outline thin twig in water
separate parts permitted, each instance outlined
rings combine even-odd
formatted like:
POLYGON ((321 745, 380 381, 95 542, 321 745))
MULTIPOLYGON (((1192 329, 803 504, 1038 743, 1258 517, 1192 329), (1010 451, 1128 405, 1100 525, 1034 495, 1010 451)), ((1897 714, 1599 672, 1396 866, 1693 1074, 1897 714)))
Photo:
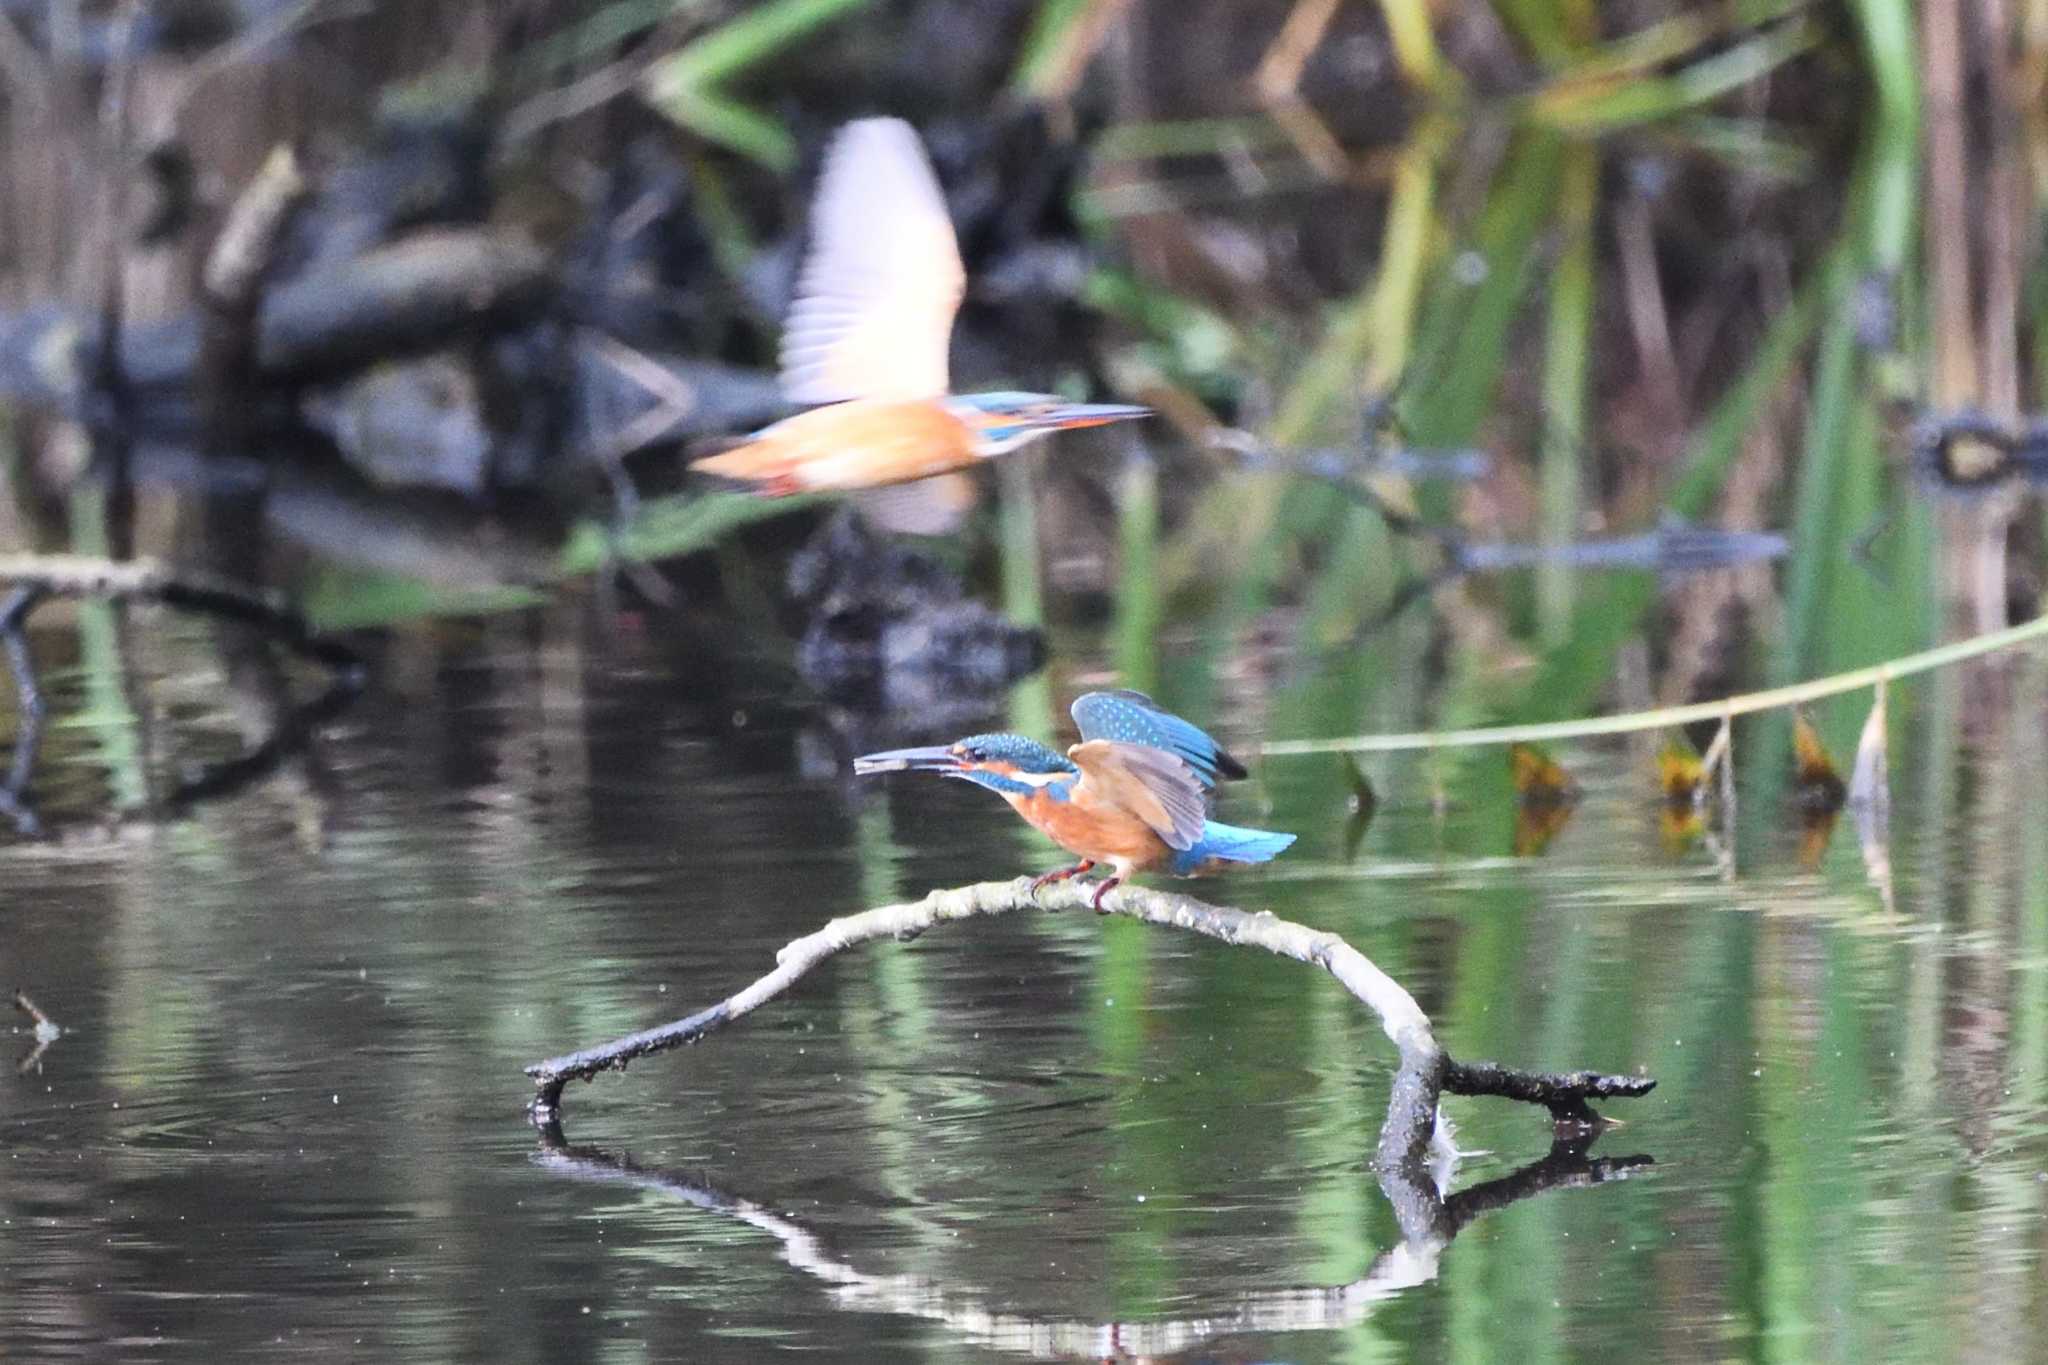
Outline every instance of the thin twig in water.
POLYGON ((13 582, 58 597, 93 597, 156 602, 171 608, 245 623, 259 628, 291 652, 352 677, 359 677, 363 666, 355 652, 342 642, 317 634, 299 613, 263 594, 226 580, 176 572, 150 559, 116 561, 89 556, 16 554, 0 556, 0 582, 13 582))
POLYGON ((339 713, 363 687, 367 670, 347 644, 318 635, 299 613, 242 586, 222 580, 175 574, 150 560, 115 561, 72 555, 0 555, 0 581, 18 584, 0 606, 0 643, 15 681, 21 714, 8 779, 0 794, 0 813, 12 819, 23 836, 39 835, 42 826, 26 794, 33 773, 45 711, 25 633, 26 616, 49 596, 151 601, 175 609, 246 625, 293 653, 331 669, 332 678, 325 692, 287 717, 274 734, 248 753, 183 782, 168 802, 172 811, 235 789, 274 769, 284 756, 303 744, 314 728, 339 713))
POLYGON ((12 1002, 16 1010, 29 1018, 35 1026, 39 1034, 44 1031, 61 1031, 54 1021, 21 990, 16 990, 13 995, 12 1002))
POLYGON ((40 832, 40 822, 26 794, 34 769, 47 709, 39 687, 25 629, 27 616, 48 592, 46 588, 34 584, 17 586, 0 606, 0 638, 17 692, 17 730, 6 786, 0 789, 0 812, 12 820, 21 834, 32 837, 40 832))
POLYGON ((1643 1078, 1605 1075, 1589 1071, 1565 1073, 1522 1072, 1489 1062, 1469 1063, 1447 1060, 1442 1074, 1443 1091, 1466 1096, 1494 1096, 1544 1106, 1558 1125, 1597 1128, 1603 1124, 1602 1117, 1590 1108, 1587 1100, 1638 1096, 1645 1089, 1643 1078))
MULTIPOLYGON (((1460 1094, 1494 1095, 1543 1104, 1563 1123, 1598 1122, 1583 1102, 1589 1098, 1639 1096, 1654 1087, 1653 1079, 1576 1073, 1565 1077, 1524 1073, 1493 1065, 1465 1065, 1454 1062, 1435 1039, 1429 1019, 1403 987, 1340 937, 1261 912, 1256 914, 1144 888, 1118 887, 1102 901, 1101 911, 1199 933, 1234 946, 1251 946, 1323 968, 1376 1014, 1401 1057, 1377 1158, 1383 1166, 1418 1161, 1435 1133, 1438 1096, 1448 1083, 1460 1094)), ((565 1085, 702 1038, 776 998, 819 963, 853 946, 886 938, 909 941, 940 924, 1021 910, 1078 910, 1090 905, 1093 888, 1066 881, 1034 892, 1030 878, 932 892, 920 901, 882 907, 838 919, 779 950, 776 968, 740 991, 691 1016, 586 1050, 541 1061, 525 1069, 538 1088, 530 1113, 540 1125, 557 1121, 565 1085)))
POLYGON ((13 1006, 32 1021, 34 1046, 17 1065, 17 1075, 24 1075, 37 1068, 52 1043, 62 1036, 64 1031, 22 991, 18 990, 13 993, 13 1006))

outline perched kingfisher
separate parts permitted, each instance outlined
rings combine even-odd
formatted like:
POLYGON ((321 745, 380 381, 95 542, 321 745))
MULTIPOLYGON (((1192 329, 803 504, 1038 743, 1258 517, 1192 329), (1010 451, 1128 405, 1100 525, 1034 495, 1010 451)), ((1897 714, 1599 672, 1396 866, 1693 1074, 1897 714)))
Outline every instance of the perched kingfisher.
POLYGON ((949 395, 948 346, 965 279, 956 238, 938 185, 915 130, 897 118, 870 118, 845 124, 828 149, 813 209, 812 240, 782 338, 780 384, 791 402, 819 405, 756 432, 738 447, 692 462, 701 472, 747 484, 766 496, 861 489, 934 477, 1015 448, 1055 430, 1096 425, 1150 415, 1144 406, 1073 404, 1054 396, 1019 392, 949 395))
POLYGON ((1121 690, 1083 694, 1070 709, 1082 739, 1063 756, 1032 739, 1009 733, 974 734, 949 745, 880 752, 855 759, 856 774, 923 770, 972 781, 1001 795, 1030 823, 1081 861, 1036 877, 1032 889, 1108 864, 1113 873, 1100 883, 1090 903, 1099 911, 1106 892, 1142 870, 1189 878, 1219 871, 1227 865, 1268 862, 1294 843, 1295 835, 1226 825, 1207 818, 1208 800, 1218 780, 1246 776, 1245 769, 1201 729, 1162 710, 1141 692, 1121 690))

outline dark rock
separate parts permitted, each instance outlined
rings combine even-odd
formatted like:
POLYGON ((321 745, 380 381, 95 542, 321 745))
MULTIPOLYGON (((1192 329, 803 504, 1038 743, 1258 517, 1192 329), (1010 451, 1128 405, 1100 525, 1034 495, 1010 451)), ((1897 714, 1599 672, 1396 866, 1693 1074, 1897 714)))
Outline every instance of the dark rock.
POLYGON ((890 711, 985 710, 993 695, 1042 665, 1045 647, 1039 631, 1016 625, 996 611, 966 595, 958 579, 929 555, 877 537, 852 511, 835 516, 791 559, 788 588, 807 618, 796 658, 804 677, 834 701, 890 711))

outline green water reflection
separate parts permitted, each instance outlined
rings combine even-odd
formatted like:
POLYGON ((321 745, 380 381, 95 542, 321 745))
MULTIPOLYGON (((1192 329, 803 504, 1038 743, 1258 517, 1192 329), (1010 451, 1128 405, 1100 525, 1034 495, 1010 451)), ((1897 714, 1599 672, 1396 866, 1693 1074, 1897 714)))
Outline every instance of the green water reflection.
MULTIPOLYGON (((1403 758, 1374 774, 1388 796, 1354 860, 1343 854, 1348 778, 1329 760, 1271 762, 1244 803, 1303 833, 1300 855, 1216 891, 1343 934, 1412 987, 1455 1052, 1529 1066, 1648 1070, 1662 1083, 1592 1155, 1655 1158, 1617 1183, 1553 1190, 1474 1218, 1414 1282, 1367 1294, 1404 1238, 1367 1168, 1391 1066, 1376 1025, 1318 973, 1197 940, 1079 916, 996 921, 852 953, 738 1029, 570 1094, 569 1138, 613 1162, 695 1181, 762 1214, 751 1221, 633 1180, 563 1180, 520 1118, 523 1061, 692 1009, 758 973, 780 943, 832 915, 924 887, 1038 867, 1049 851, 967 789, 908 781, 872 791, 795 775, 800 733, 744 692, 688 709, 670 703, 656 656, 553 649, 547 633, 491 629, 448 648, 422 694, 369 697, 326 750, 340 781, 319 846, 261 789, 149 834, 11 851, 0 963, 71 1031, 6 1088, 0 1347, 28 1358, 95 1357, 117 1339, 163 1354, 300 1352, 471 1359, 750 1359, 774 1345, 829 1359, 969 1359, 1076 1341, 1061 1330, 1175 1328, 1188 1358, 2015 1358, 2042 1331, 2042 1170, 2048 1166, 2048 827, 2037 798, 2046 679, 2038 661, 1978 664, 1894 690, 1898 734, 1952 734, 1944 709, 1971 715, 1953 750, 1901 744, 1887 888, 1846 820, 1810 867, 1781 792, 1746 791, 1733 862, 1702 845, 1674 853, 1659 834, 1649 746, 1624 742, 1564 751, 1585 795, 1541 858, 1517 860, 1504 773, 1477 759, 1441 774, 1448 806, 1431 810, 1424 763, 1403 758), (1270 1303, 1348 1286, 1354 1295, 1312 1331, 1270 1303)), ((1546 1126, 1514 1105, 1454 1100, 1466 1188, 1543 1157, 1546 1126)), ((59 735, 53 792, 102 761, 95 739, 59 735)))

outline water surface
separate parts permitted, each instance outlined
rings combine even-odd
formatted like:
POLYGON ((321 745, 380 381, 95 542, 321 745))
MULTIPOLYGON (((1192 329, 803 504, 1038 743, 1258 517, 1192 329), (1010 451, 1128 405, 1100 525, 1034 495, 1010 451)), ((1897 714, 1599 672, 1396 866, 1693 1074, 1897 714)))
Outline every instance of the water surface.
MULTIPOLYGON (((1995 662, 1904 690, 1887 887, 1846 818, 1812 857, 1777 783, 1746 792, 1733 850, 1661 836, 1647 747, 1619 742, 1559 751, 1585 796, 1539 857, 1511 857, 1514 811, 1496 751, 1437 773, 1418 761, 1378 769, 1385 803, 1348 859, 1344 776, 1327 760, 1274 760, 1225 810, 1302 831, 1301 846, 1267 873, 1208 885, 1215 897, 1338 931, 1405 981, 1457 1054, 1529 1066, 1647 1070, 1661 1082, 1591 1154, 1653 1159, 1598 1187, 1554 1189, 1477 1218, 1426 1268, 1381 1259, 1401 1237, 1368 1166, 1392 1063, 1376 1024, 1320 973, 1194 938, 1084 915, 1018 915, 852 951, 737 1028, 568 1093, 565 1153, 545 1149, 523 1117, 523 1063, 693 1010, 768 969, 777 946, 835 915, 953 883, 1049 867, 1056 855, 980 792, 903 776, 855 788, 833 765, 825 715, 741 681, 714 695, 687 683, 658 645, 564 608, 449 630, 414 661, 395 651, 319 759, 172 824, 7 848, 0 963, 68 1031, 22 1076, 4 1076, 0 1352, 25 1358, 695 1359, 1006 1360, 1173 1331, 1188 1360, 2017 1357, 2042 1330, 2043 1169, 2048 1169, 2048 826, 2024 776, 2042 761, 2042 669, 1995 662), (2003 703, 1942 762, 1930 759, 1958 694, 1993 683, 2003 703)), ((1520 1105, 1455 1100, 1465 1189, 1543 1157, 1548 1125, 1520 1105)), ((54 739, 50 814, 82 817, 105 784, 104 734, 79 722, 54 739)), ((229 722, 191 685, 163 744, 218 748, 229 722)), ((82 675, 57 673, 59 710, 79 703, 82 675)), ((1054 677, 1092 676, 1086 654, 1055 659, 1054 677)), ((1259 716, 1217 720, 1246 749, 1259 716)))

